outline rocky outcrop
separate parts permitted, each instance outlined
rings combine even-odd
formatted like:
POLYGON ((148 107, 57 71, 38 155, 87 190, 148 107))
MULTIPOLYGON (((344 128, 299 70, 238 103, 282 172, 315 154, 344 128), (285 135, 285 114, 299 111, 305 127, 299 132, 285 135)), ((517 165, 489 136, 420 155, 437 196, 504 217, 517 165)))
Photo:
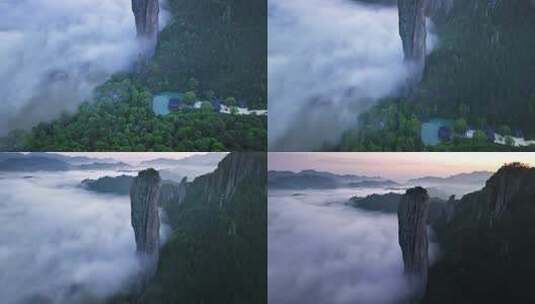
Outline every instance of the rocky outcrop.
POLYGON ((399 24, 399 31, 402 41, 405 58, 406 61, 414 71, 414 76, 412 80, 415 82, 420 82, 425 66, 426 46, 426 10, 428 9, 427 0, 398 0, 399 24))
POLYGON ((159 0, 132 0, 132 8, 135 18, 137 33, 138 37, 145 40, 149 43, 148 47, 150 47, 152 51, 157 44, 159 29, 159 0))
POLYGON ((264 157, 262 152, 253 152, 249 153, 230 153, 218 164, 218 168, 213 173, 198 177, 195 181, 195 185, 202 185, 203 191, 207 196, 207 201, 212 202, 216 201, 221 204, 233 195, 237 185, 249 177, 262 174, 267 176, 267 173, 261 165, 262 163, 259 159, 264 157))
POLYGON ((507 167, 502 168, 487 181, 484 191, 488 193, 489 199, 490 218, 489 219, 491 225, 496 220, 500 218, 506 210, 510 208, 511 203, 513 199, 525 184, 524 183, 526 179, 533 172, 520 164, 512 164, 507 167))
POLYGON ((413 74, 412 78, 410 82, 415 83, 419 82, 423 76, 423 72, 425 68, 427 47, 426 43, 427 33, 427 17, 442 15, 447 14, 452 10, 454 4, 453 0, 398 0, 399 26, 399 33, 401 37, 406 62, 412 70, 413 74))
POLYGON ((430 17, 436 16, 439 15, 446 15, 453 9, 454 1, 455 0, 427 0, 426 9, 426 15, 430 17))
POLYGON ((441 257, 429 270, 429 281, 424 303, 458 303, 462 294, 462 301, 469 303, 496 303, 519 302, 531 303, 535 301, 535 297, 530 279, 535 269, 533 240, 535 239, 535 191, 535 169, 520 163, 511 163, 504 166, 488 179, 484 188, 464 196, 453 205, 454 211, 449 221, 435 228, 435 237, 441 248, 441 257), (474 292, 466 292, 467 285, 474 292))
POLYGON ((137 250, 143 265, 142 269, 146 272, 148 277, 152 276, 155 272, 159 254, 159 227, 160 225, 158 211, 158 206, 160 187, 160 177, 158 172, 153 169, 148 169, 140 172, 133 182, 130 190, 131 206, 131 223, 134 230, 137 250))
POLYGON ((165 212, 174 231, 162 250, 159 264, 166 267, 159 267, 155 277, 145 289, 139 303, 162 303, 162 298, 167 303, 217 303, 221 302, 242 303, 267 303, 265 288, 267 273, 266 263, 267 241, 267 193, 266 189, 267 165, 267 153, 243 152, 232 152, 224 158, 214 172, 198 177, 187 184, 186 196, 178 207, 173 203, 164 206, 165 212), (206 286, 214 286, 222 288, 210 288, 210 292, 196 292, 206 286), (213 272, 221 269, 221 276, 213 272))
POLYGON ((399 242, 402 252, 404 265, 404 269, 411 287, 414 291, 415 297, 420 298, 424 294, 427 282, 428 262, 428 241, 426 224, 428 215, 429 203, 429 197, 426 190, 420 187, 408 189, 401 199, 398 210, 399 236, 399 242))
MULTIPOLYGON (((348 204, 354 207, 370 211, 376 211, 389 214, 394 214, 398 212, 400 203, 403 195, 396 193, 388 193, 386 194, 374 194, 364 197, 353 197, 349 200, 348 204)), ((435 197, 431 197, 428 202, 428 208, 427 225, 433 225, 442 224, 450 219, 456 201, 454 197, 447 201, 435 197)))
POLYGON ((93 179, 86 179, 81 182, 81 187, 89 191, 100 193, 122 195, 129 195, 131 187, 134 177, 125 175, 113 177, 108 176, 102 177, 95 180, 93 179))
POLYGON ((535 169, 519 163, 511 163, 500 168, 486 183, 484 188, 479 191, 465 195, 456 206, 454 217, 463 220, 460 222, 469 222, 492 226, 504 216, 504 214, 511 210, 514 201, 519 193, 523 195, 532 192, 532 183, 535 178, 535 169))

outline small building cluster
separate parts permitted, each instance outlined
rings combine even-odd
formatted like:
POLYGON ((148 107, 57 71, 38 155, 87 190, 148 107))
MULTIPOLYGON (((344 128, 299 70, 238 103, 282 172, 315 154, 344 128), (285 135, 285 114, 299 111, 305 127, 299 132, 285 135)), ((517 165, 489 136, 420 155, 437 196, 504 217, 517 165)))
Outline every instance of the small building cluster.
MULTIPOLYGON (((450 142, 454 137, 467 138, 474 138, 477 129, 469 127, 464 134, 456 134, 453 130, 453 120, 436 118, 422 124, 421 131, 421 140, 425 145, 434 146, 444 142, 450 142)), ((513 130, 511 136, 499 135, 494 128, 490 126, 487 126, 479 130, 483 132, 486 138, 487 142, 505 145, 511 144, 518 147, 523 146, 535 145, 535 140, 525 140, 522 131, 518 129, 513 130)))
POLYGON ((249 110, 245 101, 238 101, 236 106, 232 106, 226 105, 222 99, 215 97, 210 101, 196 101, 192 103, 188 103, 184 101, 184 94, 173 92, 164 92, 154 96, 152 106, 153 111, 158 115, 164 116, 172 112, 185 111, 197 109, 208 106, 215 112, 226 114, 247 115, 267 115, 267 110, 249 110))

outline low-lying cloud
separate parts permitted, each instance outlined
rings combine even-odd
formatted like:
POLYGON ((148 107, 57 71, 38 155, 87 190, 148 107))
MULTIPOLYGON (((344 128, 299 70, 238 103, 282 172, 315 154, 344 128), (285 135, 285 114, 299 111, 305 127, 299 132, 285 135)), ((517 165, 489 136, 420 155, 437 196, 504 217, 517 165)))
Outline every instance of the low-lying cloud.
POLYGON ((308 191, 301 195, 292 195, 288 192, 270 191, 268 206, 268 298, 270 303, 284 304, 297 303, 321 303, 348 304, 352 303, 375 304, 397 303, 408 295, 409 288, 403 274, 403 263, 398 241, 397 219, 395 215, 389 215, 360 211, 355 208, 344 206, 342 202, 350 196, 347 190, 308 191))
POLYGON ((9 0, 0 2, 0 91, 1 95, 0 110, 0 135, 4 135, 7 131, 18 128, 28 128, 41 121, 45 121, 58 117, 60 113, 75 110, 80 103, 91 96, 93 88, 102 83, 115 72, 128 70, 139 56, 140 47, 136 38, 135 24, 130 0, 78 0, 74 1, 56 0, 9 0))
MULTIPOLYGON (((0 290, 3 303, 15 304, 22 303, 50 303, 59 304, 91 302, 107 297, 129 286, 135 281, 140 270, 136 252, 134 233, 130 221, 130 206, 128 197, 97 195, 76 187, 81 179, 73 173, 39 173, 30 178, 14 175, 4 175, 0 180, 0 221, 2 225, 0 232, 0 290)), ((162 233, 168 234, 167 226, 162 226, 162 233)))
POLYGON ((402 43, 398 31, 398 16, 396 7, 370 6, 347 0, 269 0, 269 40, 268 59, 269 67, 268 84, 270 117, 269 126, 269 138, 270 150, 276 151, 315 150, 320 149, 325 143, 334 144, 338 142, 342 133, 350 127, 356 124, 358 114, 367 109, 379 99, 394 94, 404 86, 409 72, 403 61, 402 43))

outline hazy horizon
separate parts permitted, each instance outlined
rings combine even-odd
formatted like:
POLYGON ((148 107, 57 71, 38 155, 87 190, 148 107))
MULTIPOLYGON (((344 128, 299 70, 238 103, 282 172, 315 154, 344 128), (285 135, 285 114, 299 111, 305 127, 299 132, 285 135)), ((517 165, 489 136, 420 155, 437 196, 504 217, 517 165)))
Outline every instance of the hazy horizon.
MULTIPOLYGON (((130 164, 131 165, 137 165, 142 162, 152 160, 163 158, 180 160, 191 156, 198 155, 205 155, 211 152, 46 152, 52 154, 58 154, 73 157, 85 157, 101 159, 112 159, 130 164)), ((26 154, 32 152, 23 152, 26 154)))
POLYGON ((293 153, 275 152, 270 152, 268 158, 268 170, 299 172, 303 170, 312 170, 325 171, 337 174, 350 174, 372 176, 378 176, 403 182, 413 178, 428 176, 446 177, 462 173, 468 173, 476 171, 487 171, 496 172, 504 163, 519 162, 535 165, 535 153, 457 153, 453 152, 443 153, 430 152, 426 153, 376 152, 356 153, 336 152, 297 152, 293 153))

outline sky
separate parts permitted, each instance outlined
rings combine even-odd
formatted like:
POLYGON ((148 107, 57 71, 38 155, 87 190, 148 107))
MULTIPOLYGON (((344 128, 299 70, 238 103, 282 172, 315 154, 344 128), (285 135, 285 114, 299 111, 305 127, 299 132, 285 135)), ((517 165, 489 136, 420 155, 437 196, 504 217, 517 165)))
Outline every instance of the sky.
POLYGON ((343 153, 269 153, 268 166, 270 170, 284 170, 296 172, 307 169, 319 170, 342 174, 352 174, 374 176, 380 176, 400 181, 405 181, 412 178, 426 176, 439 176, 443 177, 465 172, 482 171, 495 171, 504 164, 517 161, 535 166, 535 153, 420 153, 343 153))
POLYGON ((157 159, 157 158, 178 159, 182 159, 193 155, 197 155, 208 154, 204 152, 142 152, 138 153, 134 152, 92 152, 88 153, 82 152, 63 152, 57 154, 61 154, 71 156, 82 156, 94 158, 110 158, 114 159, 130 164, 134 165, 138 164, 143 161, 157 159))

